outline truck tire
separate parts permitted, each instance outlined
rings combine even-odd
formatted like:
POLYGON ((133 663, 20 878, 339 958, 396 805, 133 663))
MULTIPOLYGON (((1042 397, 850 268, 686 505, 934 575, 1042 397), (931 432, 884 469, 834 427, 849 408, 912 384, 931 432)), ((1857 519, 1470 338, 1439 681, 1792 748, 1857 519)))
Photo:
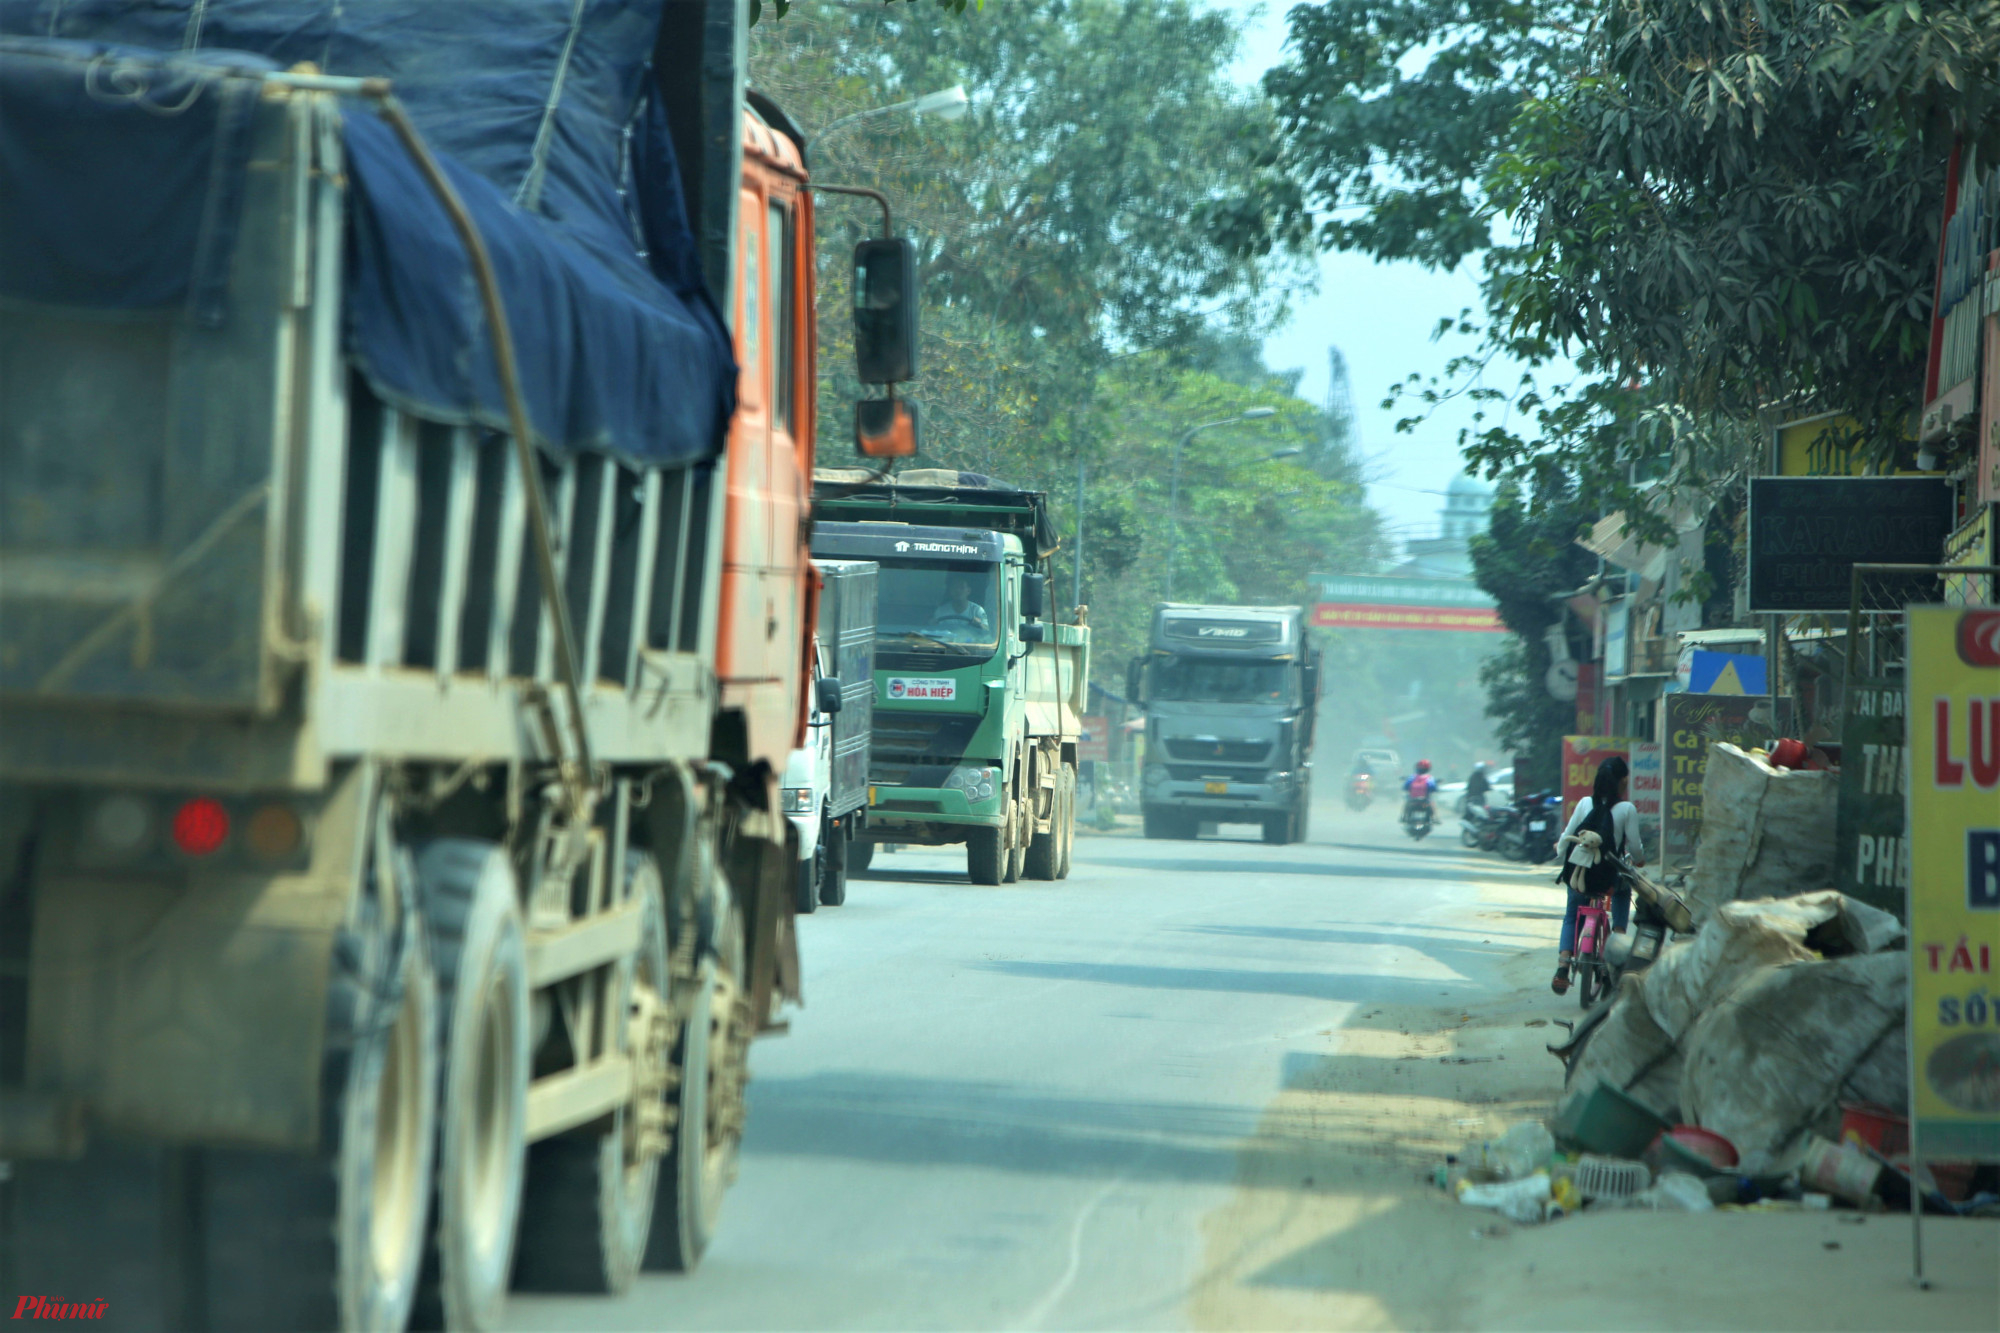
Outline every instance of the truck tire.
POLYGON ((1262 819, 1262 840, 1265 844, 1276 845, 1285 845, 1292 841, 1291 832, 1294 816, 1288 812, 1283 814, 1267 814, 1262 819))
POLYGON ((654 1216, 671 1057, 668 954, 663 890, 657 866, 650 854, 634 851, 627 855, 626 898, 640 905, 640 943, 617 971, 611 996, 620 1025, 615 1037, 618 1049, 634 1064, 634 1099, 604 1123, 552 1137, 530 1146, 513 1285, 528 1291, 624 1294, 637 1276, 654 1216))
POLYGON ((717 1228, 723 1196, 734 1175, 741 1134, 740 1101, 746 1048, 732 1033, 737 1000, 746 972, 743 916, 725 882, 720 901, 727 905, 715 950, 702 953, 693 998, 676 1042, 678 1077, 673 1083, 677 1104, 642 1266, 649 1271, 693 1272, 717 1228))
POLYGON ((1050 797, 1050 829, 1045 833, 1034 831, 1033 797, 1028 798, 1028 815, 1027 826, 1030 834, 1023 860, 1025 877, 1052 882, 1059 877, 1062 808, 1060 778, 1050 797))
POLYGON ((1002 882, 1010 858, 1004 828, 975 827, 969 829, 967 839, 968 877, 974 885, 995 886, 1002 882))
POLYGON ((828 820, 823 825, 821 832, 821 845, 825 858, 824 876, 818 890, 819 903, 826 906, 842 906, 846 900, 850 845, 845 825, 838 821, 828 820))
POLYGON ((1169 840, 1178 836, 1178 820, 1170 811, 1147 806, 1143 811, 1144 836, 1150 840, 1169 840))
POLYGON ((1075 835, 1077 794, 1076 769, 1066 764, 1060 769, 1058 781, 1059 819, 1058 861, 1056 879, 1067 879, 1071 869, 1075 835))
POLYGON ((516 876, 504 849, 485 841, 441 838, 422 847, 416 862, 419 891, 445 1021, 433 1228, 413 1318, 418 1327, 481 1331, 498 1328, 513 1262, 525 1173, 525 1105, 530 1066, 527 966, 516 876))
POLYGON ((423 1266, 438 1128, 439 998, 421 923, 385 929, 377 896, 368 893, 358 900, 357 922, 336 937, 329 981, 328 1030, 322 1061, 322 1120, 330 1139, 317 1155, 215 1149, 202 1154, 201 1282, 208 1329, 397 1329, 409 1322, 423 1266))
POLYGON ((794 886, 794 905, 796 913, 807 914, 814 912, 819 904, 821 887, 825 876, 826 838, 826 822, 823 816, 819 836, 812 855, 797 859, 794 886))
POLYGON ((848 847, 848 858, 847 871, 849 875, 868 873, 875 851, 875 845, 872 841, 856 840, 848 847))
POLYGON ((1010 836, 1007 840, 1007 856, 1003 879, 1004 883, 1015 883, 1021 880, 1026 864, 1027 852, 1033 825, 1032 811, 1027 798, 1017 798, 1010 805, 1010 836))

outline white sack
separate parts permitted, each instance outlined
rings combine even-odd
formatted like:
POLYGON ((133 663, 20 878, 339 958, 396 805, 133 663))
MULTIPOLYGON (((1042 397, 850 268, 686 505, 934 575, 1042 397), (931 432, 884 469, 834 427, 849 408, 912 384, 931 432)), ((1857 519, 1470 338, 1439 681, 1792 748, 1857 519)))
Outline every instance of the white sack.
POLYGON ((1780 896, 1824 888, 1834 882, 1838 784, 1838 774, 1777 769, 1730 743, 1712 743, 1703 784, 1703 811, 1691 888, 1692 905, 1698 920, 1728 901, 1780 896))

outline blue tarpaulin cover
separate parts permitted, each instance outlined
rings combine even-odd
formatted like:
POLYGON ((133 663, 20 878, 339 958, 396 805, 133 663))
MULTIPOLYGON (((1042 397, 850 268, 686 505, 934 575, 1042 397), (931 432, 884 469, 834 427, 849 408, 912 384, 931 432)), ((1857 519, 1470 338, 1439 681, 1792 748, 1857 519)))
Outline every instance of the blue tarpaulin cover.
MULTIPOLYGON (((498 270, 530 416, 543 445, 562 452, 599 451, 655 466, 707 458, 719 449, 733 403, 734 369, 726 328, 704 288, 670 142, 648 71, 661 0, 0 0, 0 296, 104 310, 177 309, 199 325, 228 318, 227 279, 260 73, 309 62, 325 74, 387 77, 472 213, 498 270)), ((394 135, 364 99, 344 108, 350 200, 345 309, 347 353, 382 398, 425 419, 505 429, 506 416, 471 268, 441 207, 394 135)))

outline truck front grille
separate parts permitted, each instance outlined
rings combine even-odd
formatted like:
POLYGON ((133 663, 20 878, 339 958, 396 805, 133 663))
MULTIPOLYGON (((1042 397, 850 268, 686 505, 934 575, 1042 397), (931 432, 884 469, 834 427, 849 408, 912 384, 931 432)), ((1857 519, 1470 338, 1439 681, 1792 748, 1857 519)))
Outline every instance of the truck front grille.
POLYGON ((1169 738, 1164 742, 1169 759, 1202 763, 1233 765, 1261 765, 1267 761, 1272 747, 1269 741, 1226 740, 1216 741, 1181 738, 1169 738))
POLYGON ((981 720, 977 715, 914 712, 879 708, 874 711, 872 732, 874 759, 878 765, 954 763, 961 759, 981 720))

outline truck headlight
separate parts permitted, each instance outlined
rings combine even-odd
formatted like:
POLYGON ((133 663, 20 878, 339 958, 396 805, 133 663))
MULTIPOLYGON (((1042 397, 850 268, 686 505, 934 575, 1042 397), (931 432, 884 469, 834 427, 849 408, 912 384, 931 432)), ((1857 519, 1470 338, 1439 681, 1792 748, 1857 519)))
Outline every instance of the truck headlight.
POLYGON ((983 766, 967 766, 954 767, 947 776, 943 784, 944 789, 960 791, 971 804, 993 799, 996 792, 997 770, 983 766))
POLYGON ((813 792, 811 788, 783 788, 781 794, 781 809, 788 814, 807 814, 813 810, 813 792))

